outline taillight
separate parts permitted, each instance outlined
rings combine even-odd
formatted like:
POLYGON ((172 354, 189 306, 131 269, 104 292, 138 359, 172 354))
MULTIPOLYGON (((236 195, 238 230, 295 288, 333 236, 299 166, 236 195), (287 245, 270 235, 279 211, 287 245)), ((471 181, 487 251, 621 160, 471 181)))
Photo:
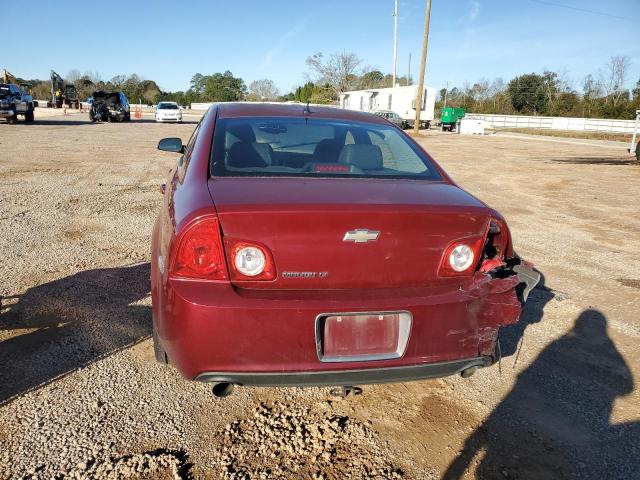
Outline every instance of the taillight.
POLYGON ((224 280, 228 278, 221 238, 219 222, 217 217, 206 217, 189 226, 179 239, 171 273, 174 277, 211 280, 224 280))
POLYGON ((458 240, 451 243, 446 248, 440 265, 439 272, 439 276, 463 276, 472 274, 479 261, 485 237, 481 236, 458 240))
POLYGON ((272 254, 266 246, 256 243, 241 241, 225 238, 225 249, 228 253, 229 257, 230 276, 232 280, 241 281, 268 280, 272 280, 276 278, 276 272, 272 254))

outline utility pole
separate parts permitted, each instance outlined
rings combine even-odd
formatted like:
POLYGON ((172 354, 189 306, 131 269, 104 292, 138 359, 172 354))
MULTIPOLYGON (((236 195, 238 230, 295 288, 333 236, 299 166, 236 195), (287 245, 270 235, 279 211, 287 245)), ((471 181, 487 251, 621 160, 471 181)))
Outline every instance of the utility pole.
POLYGON ((419 80, 417 90, 415 108, 416 114, 414 124, 414 134, 418 135, 420 126, 420 115, 422 104, 422 99, 424 87, 424 81, 428 44, 428 39, 430 22, 431 0, 427 0, 426 3, 425 26, 424 27, 423 44, 421 58, 421 63, 419 75, 419 80))
POLYGON ((409 52, 408 69, 407 80, 406 85, 409 86, 411 81, 411 52, 409 52))
POLYGON ((397 30, 398 8, 398 0, 394 0, 394 14, 393 12, 394 20, 394 36, 393 59, 393 82, 392 87, 396 86, 397 61, 397 30))
POLYGON ((445 108, 447 104, 448 88, 448 80, 446 83, 445 95, 444 102, 444 106, 445 108))

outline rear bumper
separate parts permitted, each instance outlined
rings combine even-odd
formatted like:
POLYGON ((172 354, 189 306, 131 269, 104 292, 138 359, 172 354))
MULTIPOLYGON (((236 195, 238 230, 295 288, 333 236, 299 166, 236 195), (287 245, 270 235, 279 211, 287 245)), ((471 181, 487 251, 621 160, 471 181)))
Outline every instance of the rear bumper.
POLYGON ((229 383, 239 385, 261 387, 294 387, 317 386, 359 385, 389 383, 397 383, 443 377, 453 375, 474 367, 485 367, 493 364, 493 358, 488 356, 453 361, 385 368, 332 371, 320 371, 285 373, 239 373, 207 372, 199 374, 195 379, 197 381, 217 383, 229 383))
POLYGON ((329 385, 398 382, 451 375, 473 366, 486 366, 493 359, 499 327, 517 322, 521 311, 520 295, 523 287, 530 288, 514 271, 504 279, 483 274, 442 287, 351 291, 340 290, 330 291, 262 291, 237 289, 228 283, 161 279, 156 263, 152 258, 152 288, 154 324, 160 340, 171 362, 186 378, 214 382, 226 382, 247 385, 329 385), (316 317, 329 312, 379 312, 408 311, 413 318, 406 350, 400 358, 326 363, 319 358, 316 317))

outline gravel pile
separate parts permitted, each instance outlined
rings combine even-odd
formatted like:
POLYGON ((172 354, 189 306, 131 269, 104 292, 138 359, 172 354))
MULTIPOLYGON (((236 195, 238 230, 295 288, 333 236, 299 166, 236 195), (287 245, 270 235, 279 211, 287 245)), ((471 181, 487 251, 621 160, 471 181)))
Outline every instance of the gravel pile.
POLYGON ((322 480, 351 478, 356 479, 398 479, 405 478, 403 471, 388 462, 384 453, 385 449, 369 427, 346 416, 333 415, 329 417, 309 408, 275 402, 272 406, 263 403, 254 410, 253 417, 228 424, 218 437, 221 443, 217 445, 215 458, 226 479, 241 480, 275 478, 300 478, 322 480))
POLYGON ((147 478, 184 480, 191 479, 190 466, 184 453, 179 451, 155 451, 142 454, 125 456, 118 458, 110 458, 101 462, 82 462, 64 478, 77 479, 93 479, 116 480, 127 478, 147 478))

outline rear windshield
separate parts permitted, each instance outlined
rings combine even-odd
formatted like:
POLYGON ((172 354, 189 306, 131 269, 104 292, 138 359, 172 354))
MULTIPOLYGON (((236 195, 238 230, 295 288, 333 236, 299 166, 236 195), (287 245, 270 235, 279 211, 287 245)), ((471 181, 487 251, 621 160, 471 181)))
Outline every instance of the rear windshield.
POLYGON ((160 109, 178 109, 178 105, 177 104, 161 103, 160 103, 157 108, 160 109))
POLYGON ((266 118, 241 118, 220 119, 216 122, 210 172, 215 176, 329 176, 410 178, 441 181, 441 177, 428 158, 394 126, 321 119, 280 117, 266 118))

